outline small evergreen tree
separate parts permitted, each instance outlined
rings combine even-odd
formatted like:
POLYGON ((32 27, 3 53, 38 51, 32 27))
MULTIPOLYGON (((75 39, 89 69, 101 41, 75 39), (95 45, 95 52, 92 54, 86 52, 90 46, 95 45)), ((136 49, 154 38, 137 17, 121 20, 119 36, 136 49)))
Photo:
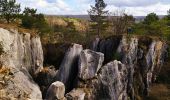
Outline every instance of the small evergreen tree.
POLYGON ((0 0, 0 17, 2 14, 2 0, 0 0))
POLYGON ((35 9, 26 7, 23 12, 22 22, 22 26, 26 28, 30 28, 34 27, 34 25, 36 18, 35 20, 36 12, 38 10, 35 9))
POLYGON ((151 13, 147 15, 146 18, 145 18, 143 23, 149 25, 154 22, 158 21, 159 19, 159 18, 155 13, 151 13))
POLYGON ((167 12, 167 17, 166 15, 167 21, 167 25, 170 26, 170 8, 167 12))
POLYGON ((169 21, 170 19, 170 8, 167 12, 167 15, 169 21))
POLYGON ((37 10, 32 8, 28 8, 28 7, 23 11, 22 22, 22 26, 26 28, 30 28, 29 29, 33 28, 37 29, 39 33, 44 34, 42 33, 47 33, 51 32, 51 30, 45 19, 44 15, 42 14, 36 14, 37 10))
POLYGON ((20 8, 20 4, 16 4, 16 0, 0 0, 0 14, 9 24, 9 22, 14 20, 18 15, 21 10, 20 8))
POLYGON ((104 10, 106 8, 107 4, 102 0, 95 0, 95 6, 91 6, 91 8, 88 12, 89 15, 91 20, 91 28, 93 32, 97 33, 98 36, 100 36, 102 32, 104 32, 108 26, 108 21, 107 14, 108 16, 108 11, 104 10))

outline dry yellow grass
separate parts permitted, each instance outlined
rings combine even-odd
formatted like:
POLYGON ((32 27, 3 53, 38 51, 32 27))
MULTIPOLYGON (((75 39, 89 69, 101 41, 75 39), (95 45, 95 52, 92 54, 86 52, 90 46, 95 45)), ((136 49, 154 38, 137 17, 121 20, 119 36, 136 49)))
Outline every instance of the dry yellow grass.
POLYGON ((5 67, 0 67, 0 74, 6 75, 9 74, 10 70, 9 68, 5 67))
POLYGON ((80 18, 80 20, 72 18, 65 18, 54 16, 46 16, 46 19, 49 25, 52 26, 57 25, 58 26, 67 27, 68 23, 71 22, 74 24, 75 28, 78 32, 86 32, 86 31, 88 27, 88 21, 82 20, 80 18))
POLYGON ((24 28, 19 25, 21 24, 15 23, 8 23, 10 24, 6 23, 0 23, 0 28, 3 28, 8 30, 13 29, 17 30, 19 33, 29 33, 32 35, 30 36, 35 36, 37 34, 37 30, 35 29, 30 29, 32 30, 24 28))
POLYGON ((147 99, 145 100, 170 100, 170 86, 165 84, 154 84, 151 88, 150 93, 149 91, 149 96, 145 98, 147 99))
POLYGON ((40 71, 43 73, 49 73, 49 70, 51 70, 47 67, 42 67, 44 68, 40 71))

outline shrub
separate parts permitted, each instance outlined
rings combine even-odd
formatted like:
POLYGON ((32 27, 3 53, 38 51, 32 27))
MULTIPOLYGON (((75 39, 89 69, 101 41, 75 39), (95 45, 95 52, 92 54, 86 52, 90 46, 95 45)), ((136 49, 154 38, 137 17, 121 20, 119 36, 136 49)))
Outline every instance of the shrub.
POLYGON ((18 15, 21 10, 20 8, 20 4, 16 4, 16 0, 0 0, 0 14, 2 17, 3 18, 9 23, 9 22, 15 20, 13 19, 17 18, 18 15))
POLYGON ((0 41, 0 55, 3 54, 4 51, 3 50, 2 43, 0 41))
POLYGON ((22 24, 20 24, 24 27, 29 29, 34 28, 38 30, 38 34, 39 32, 41 36, 42 35, 45 33, 50 33, 51 31, 51 30, 45 19, 44 15, 42 14, 36 14, 37 9, 36 11, 36 9, 26 8, 25 9, 23 13, 22 20, 22 24))

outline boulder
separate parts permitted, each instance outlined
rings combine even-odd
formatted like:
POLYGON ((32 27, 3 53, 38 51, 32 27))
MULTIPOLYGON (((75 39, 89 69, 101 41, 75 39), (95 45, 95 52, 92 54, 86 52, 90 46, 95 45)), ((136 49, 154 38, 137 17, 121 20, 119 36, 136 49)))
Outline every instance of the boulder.
POLYGON ((85 93, 83 89, 79 88, 77 89, 75 89, 68 93, 66 95, 67 100, 84 100, 85 98, 85 93))
POLYGON ((59 100, 63 100, 64 98, 65 91, 65 87, 63 83, 58 81, 57 81, 53 83, 52 83, 47 91, 46 98, 44 99, 49 100, 55 100, 55 99, 59 100))
POLYGON ((90 79, 95 77, 97 74, 97 73, 101 67, 103 63, 104 59, 104 54, 103 54, 99 52, 97 52, 90 50, 86 49, 88 50, 83 50, 80 55, 79 66, 79 78, 83 79, 84 80, 90 79))

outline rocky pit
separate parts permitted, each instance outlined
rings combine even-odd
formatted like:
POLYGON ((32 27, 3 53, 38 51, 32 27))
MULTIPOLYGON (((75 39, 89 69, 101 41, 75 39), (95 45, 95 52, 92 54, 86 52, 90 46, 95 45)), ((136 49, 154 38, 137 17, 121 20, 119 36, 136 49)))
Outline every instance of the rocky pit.
POLYGON ((24 99, 39 100, 43 99, 52 100, 120 100, 138 100, 140 96, 149 95, 148 93, 151 84, 155 81, 164 62, 167 57, 167 44, 159 39, 155 39, 147 37, 139 36, 113 36, 108 38, 102 39, 96 38, 91 44, 88 48, 83 48, 83 46, 79 44, 70 44, 65 47, 60 47, 60 49, 53 49, 53 45, 50 45, 42 47, 41 42, 39 36, 32 36, 28 33, 20 33, 15 30, 8 30, 0 28, 0 87, 0 99, 17 99, 26 100, 24 99), (46 65, 55 64, 55 67, 51 66, 43 67, 43 62, 46 62, 46 65), (45 48, 44 51, 44 58, 43 55, 43 48, 45 48), (60 53, 55 53, 59 50, 60 53), (55 63, 56 59, 59 61, 55 63), (47 55, 50 54, 51 56, 47 55))

